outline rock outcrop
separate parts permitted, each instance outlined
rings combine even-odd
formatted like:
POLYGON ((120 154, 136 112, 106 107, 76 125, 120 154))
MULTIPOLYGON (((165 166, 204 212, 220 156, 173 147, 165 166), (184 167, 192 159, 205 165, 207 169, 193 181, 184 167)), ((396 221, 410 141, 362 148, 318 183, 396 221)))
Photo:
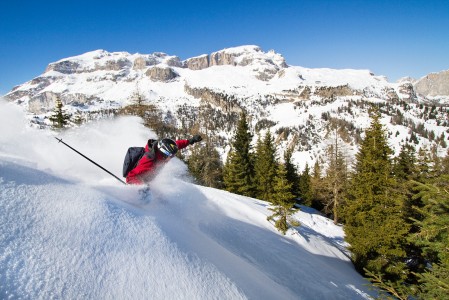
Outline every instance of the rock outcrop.
POLYGON ((167 82, 172 80, 179 76, 180 75, 171 68, 167 67, 153 67, 149 69, 145 73, 152 81, 156 81, 167 82))
POLYGON ((68 60, 58 62, 49 64, 44 72, 55 71, 65 74, 72 74, 77 73, 77 71, 80 66, 80 64, 76 62, 68 60))
POLYGON ((410 102, 417 101, 417 97, 412 83, 410 82, 405 82, 401 84, 400 84, 398 88, 398 92, 402 95, 401 96, 402 99, 410 101, 410 102))
POLYGON ((421 95, 426 97, 445 96, 449 96, 449 70, 448 70, 437 73, 432 73, 420 79, 416 82, 414 86, 417 93, 421 95))
POLYGON ((185 62, 186 67, 192 70, 201 70, 209 67, 210 65, 209 55, 204 55, 200 56, 188 59, 185 62))
POLYGON ((58 96, 58 94, 51 92, 43 92, 30 99, 28 103, 28 111, 34 114, 40 114, 45 113, 53 108, 55 103, 58 96))
POLYGON ((281 70, 288 67, 283 57, 272 50, 265 54, 258 46, 243 46, 241 47, 231 48, 215 52, 209 55, 203 55, 189 59, 185 61, 185 66, 190 69, 195 70, 199 70, 214 66, 221 66, 225 65, 238 66, 245 66, 254 65, 255 77, 263 81, 267 81, 271 79, 281 70))
POLYGON ((192 88, 186 84, 184 87, 184 91, 188 94, 196 98, 198 98, 204 101, 212 104, 221 108, 227 112, 235 112, 240 113, 242 110, 238 104, 235 98, 224 93, 220 93, 207 88, 192 88))
POLYGON ((330 86, 316 86, 314 94, 324 99, 329 99, 334 97, 351 96, 357 93, 356 92, 356 91, 352 89, 347 85, 344 85, 340 86, 334 86, 336 87, 330 86))

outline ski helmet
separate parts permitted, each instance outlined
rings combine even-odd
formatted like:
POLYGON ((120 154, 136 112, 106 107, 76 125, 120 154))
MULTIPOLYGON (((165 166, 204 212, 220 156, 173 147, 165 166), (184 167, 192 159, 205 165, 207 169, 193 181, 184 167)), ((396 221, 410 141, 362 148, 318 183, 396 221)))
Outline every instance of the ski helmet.
POLYGON ((165 139, 160 140, 157 145, 159 150, 164 156, 165 157, 172 157, 177 153, 178 149, 176 142, 171 139, 167 138, 163 138, 165 139))

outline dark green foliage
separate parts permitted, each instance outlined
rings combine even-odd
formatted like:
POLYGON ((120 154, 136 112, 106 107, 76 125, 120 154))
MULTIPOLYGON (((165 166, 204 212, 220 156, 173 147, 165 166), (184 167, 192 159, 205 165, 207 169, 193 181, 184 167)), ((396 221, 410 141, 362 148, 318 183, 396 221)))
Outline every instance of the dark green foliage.
POLYGON ((284 154, 284 164, 286 171, 286 177, 289 183, 291 183, 292 189, 291 187, 291 192, 295 197, 295 198, 299 197, 299 191, 300 191, 299 187, 300 181, 298 171, 296 166, 292 163, 293 148, 288 148, 284 154))
POLYGON ((301 199, 303 204, 307 206, 312 206, 313 194, 310 171, 307 163, 304 170, 302 173, 299 178, 299 195, 301 199))
POLYGON ((233 139, 231 152, 228 155, 224 170, 223 176, 226 190, 238 194, 251 197, 255 195, 255 189, 253 180, 254 178, 254 164, 251 152, 251 145, 252 135, 249 130, 246 113, 243 112, 240 117, 236 133, 233 139))
MULTIPOLYGON (((271 202, 275 205, 274 208, 270 208, 274 213, 266 219, 275 221, 275 227, 285 235, 285 234, 289 227, 289 217, 298 210, 294 208, 295 199, 294 201, 294 195, 290 192, 291 186, 286 177, 287 173, 284 165, 280 165, 278 169, 277 175, 275 179, 274 192, 272 196, 271 202)), ((295 226, 299 226, 295 221, 295 226)))
POLYGON ((383 277, 383 275, 378 273, 374 273, 366 269, 364 269, 366 276, 368 276, 373 286, 377 287, 387 292, 387 293, 381 292, 377 300, 385 300, 383 299, 390 300, 396 299, 403 300, 410 300, 409 296, 415 293, 413 288, 404 284, 403 282, 399 282, 387 280, 383 277))
POLYGON ((418 150, 417 165, 416 163, 417 172, 416 176, 417 180, 422 181, 423 181, 432 176, 432 166, 431 164, 432 160, 429 152, 427 148, 423 147, 418 150))
POLYGON ((67 125, 69 121, 70 117, 70 115, 64 112, 63 108, 63 104, 59 97, 56 100, 53 114, 48 119, 52 122, 53 128, 57 129, 61 129, 67 125))
POLYGON ((223 167, 222 162, 220 156, 218 152, 215 148, 210 145, 208 139, 202 143, 193 146, 192 152, 187 161, 187 164, 190 172, 195 178, 200 185, 204 185, 209 187, 218 188, 223 188, 223 167))
POLYGON ((318 158, 314 165, 313 172, 313 173, 311 177, 312 197, 311 201, 310 206, 315 209, 321 211, 324 209, 324 204, 323 206, 325 196, 324 181, 322 175, 322 169, 319 162, 320 158, 319 160, 318 158))
POLYGON ((442 175, 437 178, 430 179, 425 183, 414 182, 415 198, 419 198, 425 205, 421 208, 417 208, 424 217, 422 220, 416 222, 419 226, 420 230, 411 236, 412 241, 422 248, 425 257, 429 266, 425 272, 418 274, 421 299, 449 299, 449 175, 442 175))
POLYGON ((256 188, 256 197, 269 202, 271 197, 274 192, 274 180, 276 176, 277 163, 276 160, 276 148, 271 134, 268 130, 263 141, 261 141, 259 137, 256 148, 255 161, 254 167, 255 173, 254 181, 256 188))
POLYGON ((346 224, 345 227, 346 239, 351 246, 352 258, 357 269, 361 271, 365 268, 375 274, 380 273, 384 275, 385 280, 398 281, 406 279, 407 275, 405 271, 406 243, 406 237, 409 231, 409 226, 404 220, 403 212, 404 196, 395 189, 396 181, 391 175, 392 167, 389 156, 392 152, 387 143, 386 133, 380 122, 380 115, 377 111, 371 115, 372 121, 370 126, 365 133, 365 137, 357 154, 356 158, 355 173, 349 189, 344 210, 346 224))
POLYGON ((415 150, 412 145, 407 143, 401 147, 401 150, 398 156, 395 160, 394 168, 393 170, 396 177, 400 180, 409 180, 415 178, 417 173, 416 164, 416 159, 415 150))

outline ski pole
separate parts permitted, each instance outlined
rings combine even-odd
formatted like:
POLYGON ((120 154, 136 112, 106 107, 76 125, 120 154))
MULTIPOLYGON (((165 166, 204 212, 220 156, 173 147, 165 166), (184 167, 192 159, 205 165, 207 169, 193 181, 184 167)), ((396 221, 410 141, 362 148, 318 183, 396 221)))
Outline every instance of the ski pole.
POLYGON ((109 174, 124 184, 127 185, 127 183, 122 180, 118 177, 106 169, 89 158, 81 153, 64 142, 60 139, 56 137, 54 138, 58 140, 58 141, 66 146, 86 159, 109 174))

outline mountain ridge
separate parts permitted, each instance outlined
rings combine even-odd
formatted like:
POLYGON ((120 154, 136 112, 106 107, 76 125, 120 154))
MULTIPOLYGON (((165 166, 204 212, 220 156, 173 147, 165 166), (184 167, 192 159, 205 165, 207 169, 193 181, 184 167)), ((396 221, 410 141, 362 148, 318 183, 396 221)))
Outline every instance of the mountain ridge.
MULTIPOLYGON (((324 154, 323 150, 328 142, 330 130, 329 116, 343 126, 347 137, 345 143, 353 154, 357 150, 357 137, 367 125, 368 107, 374 105, 383 107, 384 124, 388 126, 390 135, 394 135, 393 144, 396 154, 401 144, 411 140, 416 128, 424 127, 424 131, 420 133, 417 146, 431 148, 439 143, 426 137, 426 132, 432 131, 439 139, 447 140, 449 94, 435 96, 432 89, 432 82, 438 82, 437 87, 443 86, 446 79, 445 72, 415 80, 408 78, 391 84, 385 76, 377 76, 368 70, 318 68, 314 69, 288 65, 283 56, 272 50, 265 52, 258 46, 248 45, 225 49, 183 60, 178 57, 161 52, 146 54, 97 50, 51 63, 43 74, 15 88, 4 97, 8 100, 20 105, 28 112, 30 121, 36 126, 45 128, 51 125, 48 119, 59 96, 71 114, 81 114, 86 120, 103 115, 109 116, 124 107, 133 103, 137 94, 146 103, 156 106, 162 113, 162 119, 172 118, 175 127, 190 127, 182 124, 183 120, 191 118, 190 125, 194 123, 202 106, 207 105, 222 119, 234 120, 241 110, 247 111, 252 119, 252 125, 259 133, 269 130, 275 133, 281 152, 291 145, 296 147, 294 160, 311 163, 324 154), (435 113, 433 107, 438 107, 435 113)), ((220 139, 230 142, 235 121, 230 124, 218 124, 213 133, 220 139)), ((226 143, 217 146, 222 154, 226 153, 226 143)))

